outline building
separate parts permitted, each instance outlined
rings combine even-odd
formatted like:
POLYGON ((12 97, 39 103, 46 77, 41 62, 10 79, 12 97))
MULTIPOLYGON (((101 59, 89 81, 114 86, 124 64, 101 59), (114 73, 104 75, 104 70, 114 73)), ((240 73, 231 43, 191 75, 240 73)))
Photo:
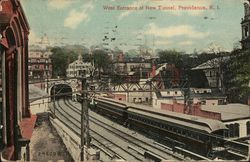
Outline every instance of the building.
POLYGON ((150 91, 150 85, 148 84, 146 79, 141 79, 137 82, 130 82, 116 85, 112 85, 110 86, 112 91, 113 91, 111 96, 115 99, 124 101, 132 103, 143 103, 150 104, 151 102, 152 94, 150 91))
POLYGON ((124 58, 123 54, 122 54, 117 57, 119 57, 117 62, 114 63, 114 67, 115 71, 119 74, 130 75, 128 76, 133 76, 135 75, 139 77, 137 78, 144 79, 148 78, 152 69, 152 65, 151 60, 147 60, 143 58, 124 58))
POLYGON ((203 86, 198 88, 217 88, 221 90, 223 90, 223 72, 221 68, 222 64, 224 64, 231 58, 227 57, 219 57, 208 61, 201 64, 196 67, 192 68, 193 74, 193 76, 191 76, 191 82, 194 82, 191 84, 199 85, 196 83, 201 81, 202 78, 203 86), (197 81, 194 79, 198 78, 199 80, 197 81), (199 77, 196 76, 199 75, 199 77), (206 75, 205 76, 205 77, 202 76, 206 75), (207 87, 204 87, 205 86, 207 87))
POLYGON ((67 78, 68 77, 79 77, 84 76, 91 75, 92 71, 93 73, 94 68, 90 62, 83 62, 83 59, 81 55, 79 55, 78 58, 79 59, 75 61, 70 64, 69 65, 66 71, 67 78))
POLYGON ((153 108, 160 109, 165 109, 165 106, 163 105, 168 105, 172 106, 174 103, 178 103, 184 105, 184 93, 181 89, 177 88, 173 89, 169 89, 163 90, 153 93, 152 100, 153 98, 153 100, 152 104, 153 108))
POLYGON ((29 158, 29 144, 36 117, 30 114, 29 105, 28 76, 28 45, 29 25, 19 0, 5 0, 0 2, 0 64, 1 68, 0 79, 0 161, 7 160, 18 160, 25 156, 27 161, 29 158))
POLYGON ((216 90, 205 88, 191 88, 189 93, 190 96, 188 100, 188 104, 185 105, 184 99, 183 92, 177 89, 171 89, 158 92, 153 94, 153 108, 185 114, 207 118, 222 121, 226 126, 229 130, 227 134, 223 134, 227 138, 234 138, 245 137, 250 135, 250 106, 242 104, 227 104, 226 97, 221 94, 218 90, 216 90))
POLYGON ((241 42, 243 50, 244 49, 250 48, 250 0, 246 0, 244 3, 245 12, 244 19, 243 17, 241 23, 242 31, 242 37, 241 42))
POLYGON ((204 88, 190 88, 190 92, 189 97, 190 97, 189 102, 190 100, 192 104, 211 105, 225 105, 227 102, 227 97, 221 93, 218 89, 204 88))
POLYGON ((250 135, 250 108, 248 105, 240 104, 236 103, 238 104, 215 105, 201 105, 201 110, 203 111, 207 111, 221 114, 221 116, 220 120, 229 128, 229 132, 225 136, 229 138, 232 138, 245 137, 250 135))
POLYGON ((51 52, 47 50, 40 47, 34 47, 29 49, 28 69, 29 71, 29 80, 31 81, 38 80, 51 79, 52 75, 52 63, 50 58, 51 52))

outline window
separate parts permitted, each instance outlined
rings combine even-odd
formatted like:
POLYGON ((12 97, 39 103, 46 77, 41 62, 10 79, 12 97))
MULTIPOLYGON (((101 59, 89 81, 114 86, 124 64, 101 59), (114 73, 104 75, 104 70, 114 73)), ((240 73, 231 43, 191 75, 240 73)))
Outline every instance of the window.
POLYGON ((201 105, 206 105, 206 100, 202 100, 204 101, 201 101, 201 105))
POLYGON ((178 93, 176 90, 175 92, 176 96, 178 93))
POLYGON ((222 99, 218 100, 218 105, 224 105, 224 101, 225 100, 222 99))
POLYGON ((247 25, 246 27, 245 25, 244 30, 245 37, 248 37, 249 33, 249 30, 247 25))

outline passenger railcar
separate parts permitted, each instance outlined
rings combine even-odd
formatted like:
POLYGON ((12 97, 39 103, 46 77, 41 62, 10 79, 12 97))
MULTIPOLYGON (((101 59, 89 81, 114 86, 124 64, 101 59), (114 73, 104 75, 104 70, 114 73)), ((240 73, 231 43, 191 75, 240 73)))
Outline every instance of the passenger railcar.
MULTIPOLYGON (((127 108, 128 116, 128 122, 130 126, 140 131, 141 130, 147 133, 151 133, 157 135, 164 140, 165 137, 181 142, 179 143, 173 143, 174 146, 178 145, 185 148, 189 150, 195 151, 200 154, 205 155, 212 150, 212 148, 222 144, 216 139, 216 136, 221 135, 227 129, 223 123, 219 121, 206 119, 188 115, 177 113, 158 110, 150 109, 145 106, 141 107, 140 105, 135 105, 137 106, 132 106, 127 108)), ((170 142, 169 140, 166 142, 170 142)))
POLYGON ((203 118, 184 114, 161 110, 156 110, 151 107, 143 105, 139 105, 102 97, 100 97, 95 99, 95 111, 96 111, 117 120, 118 121, 123 124, 125 123, 129 127, 145 133, 157 136, 162 139, 161 143, 171 143, 173 147, 178 146, 195 152, 206 156, 214 147, 223 146, 222 140, 218 140, 223 134, 227 129, 225 125, 220 121, 203 118))
POLYGON ((122 124, 124 124, 127 120, 127 114, 126 110, 127 108, 126 104, 121 103, 117 102, 114 101, 107 98, 101 97, 94 99, 95 104, 95 108, 94 106, 93 110, 99 113, 109 117, 113 119, 122 124))

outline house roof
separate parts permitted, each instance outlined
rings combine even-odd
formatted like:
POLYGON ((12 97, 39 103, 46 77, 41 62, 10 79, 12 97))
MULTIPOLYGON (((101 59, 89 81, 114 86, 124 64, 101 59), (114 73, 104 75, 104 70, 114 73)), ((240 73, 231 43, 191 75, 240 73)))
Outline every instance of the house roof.
POLYGON ((230 58, 227 56, 223 57, 220 57, 209 60, 208 61, 201 64, 191 69, 192 70, 199 70, 212 69, 216 68, 220 65, 219 64, 221 61, 224 62, 228 61, 230 58))
POLYGON ((226 105, 202 105, 201 108, 203 110, 213 112, 220 113, 221 115, 221 120, 224 121, 229 121, 243 119, 247 118, 250 119, 250 106, 242 104, 228 104, 226 105))

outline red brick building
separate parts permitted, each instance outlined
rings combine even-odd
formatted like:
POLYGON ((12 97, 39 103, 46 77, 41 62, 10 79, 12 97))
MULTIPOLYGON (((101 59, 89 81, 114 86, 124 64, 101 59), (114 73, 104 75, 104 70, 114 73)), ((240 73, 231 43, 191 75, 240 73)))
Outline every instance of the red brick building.
MULTIPOLYGON (((28 43, 29 25, 26 18, 19 0, 0 0, 0 62, 1 66, 0 81, 0 152, 0 157, 9 160, 16 160, 21 158, 21 150, 27 150, 29 153, 29 139, 31 136, 36 116, 31 116, 29 109, 28 82, 28 43)), ((22 157, 25 153, 28 159, 28 152, 22 152, 22 157)))
POLYGON ((45 49, 46 50, 44 50, 40 48, 29 49, 28 69, 29 71, 29 80, 38 80, 51 79, 52 75, 52 63, 50 58, 51 52, 45 49))

